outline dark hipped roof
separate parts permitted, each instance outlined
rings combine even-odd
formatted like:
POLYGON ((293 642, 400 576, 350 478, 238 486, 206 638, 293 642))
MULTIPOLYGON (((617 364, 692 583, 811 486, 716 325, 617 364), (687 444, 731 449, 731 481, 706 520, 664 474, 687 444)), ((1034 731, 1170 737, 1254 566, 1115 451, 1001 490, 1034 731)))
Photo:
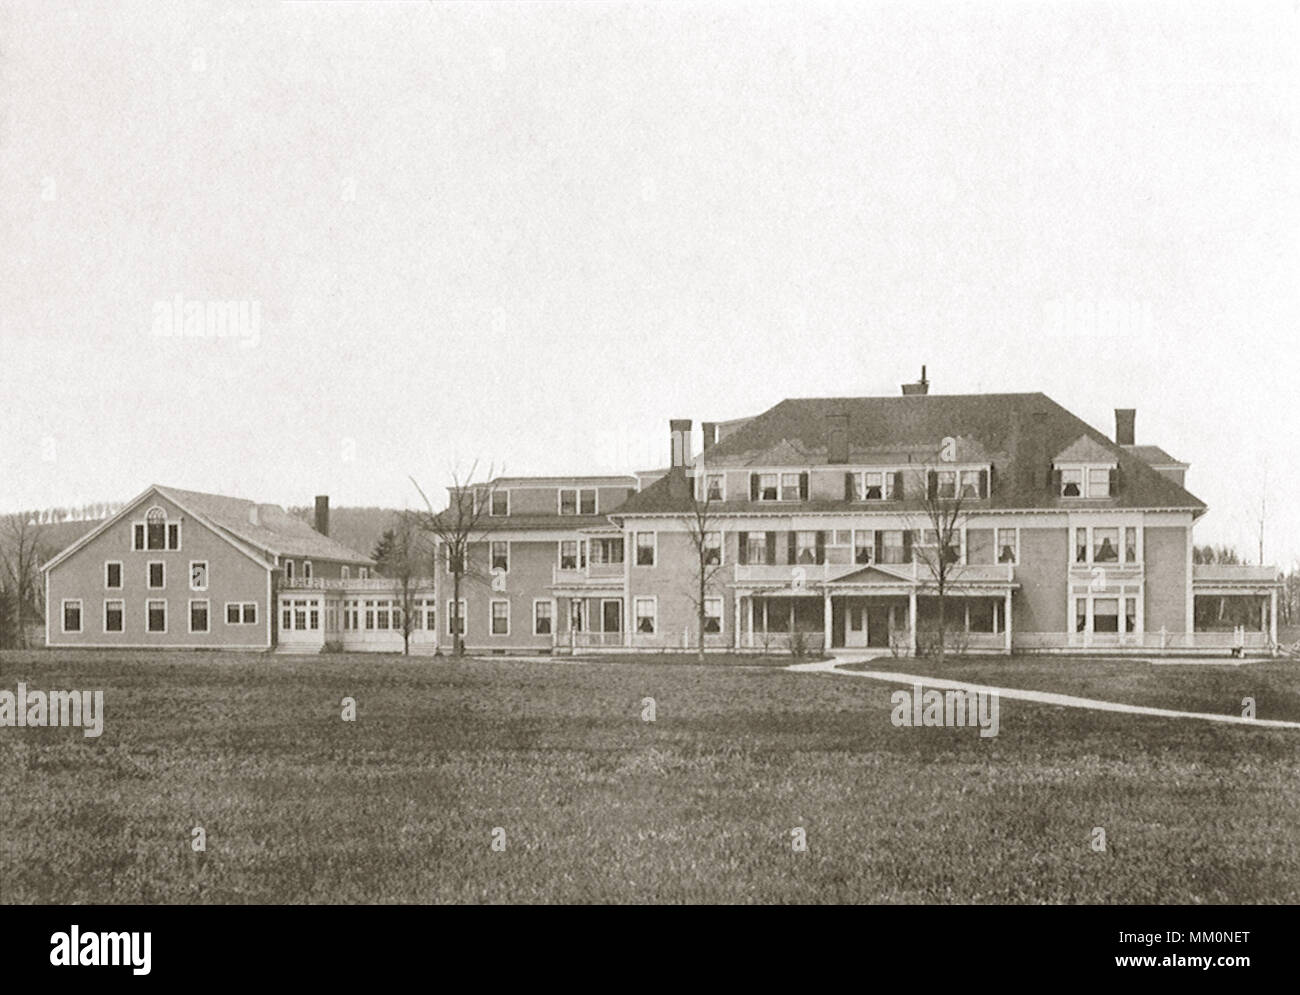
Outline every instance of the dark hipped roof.
POLYGON ((1182 463, 1158 446, 1152 445, 1130 445, 1123 448, 1152 466, 1182 466, 1182 463))
MULTIPOLYGON (((778 466, 811 467, 828 465, 828 417, 834 415, 847 416, 849 465, 902 465, 928 462, 946 436, 956 438, 967 453, 983 452, 994 470, 989 501, 977 507, 992 509, 1049 509, 1089 507, 1206 509, 1204 503, 1042 393, 1019 394, 929 395, 850 398, 788 399, 746 423, 703 455, 705 466, 734 468, 778 466), (1062 499, 1050 486, 1051 459, 1084 437, 1120 467, 1120 491, 1118 497, 1095 500, 1062 499), (1039 489, 1032 484, 1036 451, 1049 485, 1039 489), (1034 413, 1042 412, 1042 445, 1034 445, 1034 413)), ((681 513, 690 509, 690 491, 681 468, 636 494, 610 515, 681 513)), ((822 500, 761 506, 764 512, 845 511, 845 502, 822 500)), ((753 512, 757 507, 746 498, 735 500, 716 506, 717 512, 753 512)), ((881 502, 880 510, 902 506, 908 502, 881 502)))

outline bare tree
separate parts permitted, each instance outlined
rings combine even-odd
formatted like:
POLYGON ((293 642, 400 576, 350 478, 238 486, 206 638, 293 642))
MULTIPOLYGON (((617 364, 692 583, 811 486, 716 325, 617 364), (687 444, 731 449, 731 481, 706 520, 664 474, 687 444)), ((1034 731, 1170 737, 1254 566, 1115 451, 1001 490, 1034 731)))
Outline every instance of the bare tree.
POLYGON ((961 534, 967 519, 962 472, 957 468, 944 470, 941 462, 937 467, 929 466, 918 473, 921 507, 917 517, 921 542, 912 541, 912 557, 925 569, 926 575, 921 590, 932 591, 937 598, 938 624, 936 647, 938 662, 943 665, 946 650, 948 606, 951 591, 964 569, 961 558, 961 534))
POLYGON ((401 608, 401 626, 405 655, 409 655, 410 637, 419 619, 415 596, 421 585, 426 564, 431 568, 430 577, 436 569, 436 555, 421 525, 421 517, 418 512, 405 511, 398 513, 392 527, 386 530, 382 540, 383 558, 377 563, 385 575, 394 581, 401 608))
MULTIPOLYGON (((414 479, 410 477, 426 506, 426 511, 417 513, 419 526, 432 540, 453 576, 452 610, 447 620, 453 632, 454 655, 463 657, 465 620, 460 611, 462 583, 468 579, 487 580, 486 572, 477 569, 471 560, 472 546, 484 541, 495 525, 488 519, 495 485, 493 469, 489 466, 486 482, 474 483, 478 463, 474 462, 463 478, 458 470, 453 470, 447 509, 435 511, 432 502, 414 479)), ((438 568, 435 561, 435 575, 438 568)))
POLYGON ((16 513, 0 518, 0 575, 7 598, 16 644, 23 649, 27 644, 25 619, 29 608, 34 617, 48 608, 41 603, 43 594, 39 566, 45 555, 44 530, 35 516, 24 513, 16 513))
POLYGON ((705 659, 707 612, 707 601, 714 596, 715 581, 722 569, 722 538, 715 506, 721 499, 709 491, 707 474, 693 469, 684 474, 685 484, 689 490, 690 510, 682 516, 691 545, 693 574, 690 596, 696 611, 698 639, 698 658, 702 663, 705 659))

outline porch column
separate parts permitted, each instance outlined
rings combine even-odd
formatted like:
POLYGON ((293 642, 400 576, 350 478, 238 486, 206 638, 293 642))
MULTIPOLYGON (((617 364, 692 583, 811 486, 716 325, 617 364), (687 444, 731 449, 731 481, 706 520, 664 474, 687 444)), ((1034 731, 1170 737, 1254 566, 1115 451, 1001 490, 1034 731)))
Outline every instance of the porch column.
POLYGON ((741 646, 741 628, 742 624, 741 607, 741 597, 738 593, 734 595, 734 622, 733 647, 738 650, 741 646))
POLYGON ((824 635, 823 652, 829 652, 832 640, 832 604, 829 589, 824 592, 824 635))
POLYGON ((1277 590, 1275 587, 1270 593, 1269 631, 1271 644, 1275 649, 1278 641, 1277 632, 1277 590))
POLYGON ((1005 636, 1005 651, 1009 656, 1012 651, 1012 590, 1008 589, 1005 595, 1004 622, 1005 636))
POLYGON ((910 655, 915 656, 917 651, 917 600, 916 587, 909 588, 909 651, 910 655))

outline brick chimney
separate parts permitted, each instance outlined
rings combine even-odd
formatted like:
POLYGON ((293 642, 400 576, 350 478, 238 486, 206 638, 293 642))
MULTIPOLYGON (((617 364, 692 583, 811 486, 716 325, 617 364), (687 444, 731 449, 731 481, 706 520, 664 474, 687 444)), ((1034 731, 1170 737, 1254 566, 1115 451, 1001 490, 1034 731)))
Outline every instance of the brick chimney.
POLYGON ((717 441, 717 423, 713 422, 704 422, 702 425, 703 438, 702 443, 702 452, 710 449, 717 441))
POLYGON ((692 419, 671 419, 670 424, 670 454, 672 467, 683 467, 689 465, 692 459, 692 443, 691 439, 692 419))
POLYGON ((321 534, 327 536, 329 535, 329 499, 328 495, 319 495, 315 497, 315 530, 321 534))
POLYGON ((1118 445, 1131 446, 1135 444, 1135 409, 1115 409, 1116 429, 1115 441, 1118 445))
POLYGON ((903 396, 924 395, 928 394, 929 382, 926 377, 926 368, 924 364, 921 369, 921 377, 919 381, 914 383, 906 383, 902 385, 902 392, 903 396))
POLYGON ((848 415, 843 413, 831 413, 826 418, 827 461, 833 464, 843 464, 848 462, 849 456, 848 431, 848 415))

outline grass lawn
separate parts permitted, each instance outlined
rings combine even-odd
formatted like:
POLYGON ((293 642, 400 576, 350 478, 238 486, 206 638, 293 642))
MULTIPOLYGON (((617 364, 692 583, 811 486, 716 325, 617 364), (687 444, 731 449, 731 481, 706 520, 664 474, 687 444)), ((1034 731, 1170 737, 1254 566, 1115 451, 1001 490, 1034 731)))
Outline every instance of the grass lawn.
MULTIPOLYGON (((98 740, 69 729, 0 729, 0 902, 34 902, 1206 902, 1300 902, 1300 791, 1296 776, 1298 734, 1002 702, 1000 735, 982 740, 974 729, 897 729, 890 724, 890 685, 838 675, 686 664, 415 660, 373 655, 286 657, 207 653, 38 652, 3 655, 0 689, 105 689, 106 726, 98 740), (358 722, 340 721, 342 697, 357 699, 358 722), (808 852, 791 852, 792 828, 806 829, 808 852), (194 826, 207 830, 206 853, 189 848, 194 826), (656 698, 656 722, 640 718, 646 696, 656 698), (1106 830, 1106 852, 1089 846, 1097 826, 1106 830), (494 826, 507 834, 503 853, 490 848, 494 826)), ((1169 680, 1199 681, 1199 670, 1169 680)))
POLYGON ((948 657, 941 666, 934 660, 884 658, 861 664, 846 665, 845 670, 884 670, 1030 690, 1054 692, 1130 704, 1218 714, 1242 715, 1244 697, 1254 698, 1256 718, 1300 721, 1300 662, 1278 659, 1251 661, 1238 665, 1194 664, 1176 665, 1156 664, 1139 659, 1026 656, 981 656, 948 657))

